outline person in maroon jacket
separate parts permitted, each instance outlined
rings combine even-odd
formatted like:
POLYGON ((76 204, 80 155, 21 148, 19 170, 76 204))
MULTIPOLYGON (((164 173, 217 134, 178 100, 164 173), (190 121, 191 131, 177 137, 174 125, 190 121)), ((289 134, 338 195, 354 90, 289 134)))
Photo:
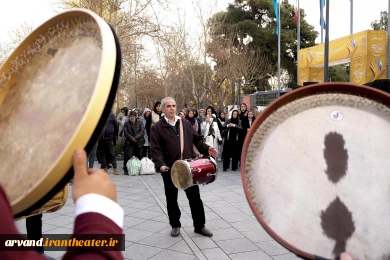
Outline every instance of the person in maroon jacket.
MULTIPOLYGON (((117 202, 116 184, 111 181, 106 173, 97 169, 86 169, 87 156, 84 150, 79 149, 74 152, 73 161, 74 173, 72 194, 75 205, 75 213, 76 217, 74 227, 74 234, 106 234, 110 235, 123 233, 123 224, 124 212, 117 202)), ((20 239, 24 239, 19 233, 15 225, 11 207, 6 195, 2 187, 0 187, 0 234, 10 234, 20 235, 20 239)), ((89 251, 82 247, 76 249, 70 250, 64 255, 63 259, 68 260, 72 259, 89 260, 111 259, 115 260, 123 259, 122 251, 103 251, 99 250, 93 251, 89 251)), ((36 251, 0 251, 0 259, 37 260, 37 259, 44 260, 45 258, 36 251)))
MULTIPOLYGON (((183 159, 191 159, 193 156, 193 143, 201 154, 209 154, 215 157, 218 155, 217 151, 212 147, 205 144, 194 129, 188 120, 182 120, 176 114, 176 101, 171 97, 166 97, 161 102, 161 106, 164 117, 151 127, 150 146, 151 155, 157 171, 161 172, 163 178, 169 219, 170 224, 172 228, 171 236, 176 237, 180 235, 180 230, 181 226, 180 219, 181 213, 177 202, 178 194, 178 190, 174 185, 171 179, 170 169, 175 161, 181 159, 180 132, 180 121, 182 122, 184 137, 184 142, 183 159)), ((195 185, 185 190, 190 206, 195 232, 210 237, 213 235, 205 226, 205 216, 203 203, 200 197, 199 186, 195 185)))

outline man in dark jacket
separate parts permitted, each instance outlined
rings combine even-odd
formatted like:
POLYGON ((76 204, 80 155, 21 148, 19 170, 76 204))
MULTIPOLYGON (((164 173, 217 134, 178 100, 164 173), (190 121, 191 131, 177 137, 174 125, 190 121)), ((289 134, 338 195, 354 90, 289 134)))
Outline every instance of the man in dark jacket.
POLYGON ((107 164, 111 162, 113 166, 114 170, 114 174, 118 175, 118 173, 115 155, 114 148, 114 143, 117 137, 118 132, 118 128, 117 119, 114 113, 111 111, 101 134, 98 144, 98 149, 99 155, 101 162, 101 166, 107 174, 108 173, 107 164), (106 155, 111 161, 106 162, 106 155))
POLYGON ((142 121, 137 118, 136 112, 132 111, 129 113, 130 120, 125 121, 127 122, 124 125, 124 135, 126 139, 124 147, 125 158, 124 159, 124 170, 126 175, 128 175, 128 171, 126 166, 129 159, 134 155, 140 160, 142 159, 143 151, 143 147, 145 143, 144 134, 144 126, 142 121))
MULTIPOLYGON (((174 99, 170 97, 166 97, 161 101, 161 106, 164 117, 151 127, 150 145, 151 155, 157 171, 161 172, 164 183, 168 214, 171 227, 172 227, 171 236, 175 237, 179 236, 181 224, 180 219, 181 213, 177 202, 178 194, 178 190, 174 185, 171 179, 170 169, 175 161, 181 159, 180 132, 180 122, 182 123, 184 136, 183 137, 184 142, 183 159, 190 159, 193 155, 193 144, 197 147, 200 153, 205 154, 210 154, 215 157, 218 155, 215 149, 203 143, 201 139, 192 126, 187 120, 181 120, 176 114, 176 103, 174 99)), ((200 197, 199 189, 199 185, 194 185, 185 190, 190 205, 194 228, 196 233, 211 237, 213 235, 205 226, 205 216, 203 203, 200 197)))

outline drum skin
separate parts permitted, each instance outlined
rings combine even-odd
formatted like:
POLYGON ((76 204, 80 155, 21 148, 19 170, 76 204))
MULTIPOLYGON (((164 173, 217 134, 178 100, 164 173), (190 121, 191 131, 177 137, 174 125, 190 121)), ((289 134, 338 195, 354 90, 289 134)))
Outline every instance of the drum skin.
POLYGON ((96 133, 97 127, 108 113, 104 111, 108 105, 110 110, 114 101, 108 101, 112 94, 112 87, 118 63, 118 53, 116 40, 109 25, 93 12, 83 9, 74 9, 62 13, 45 22, 28 36, 14 51, 0 69, 0 138, 2 144, 0 148, 0 163, 2 167, 0 182, 8 197, 15 217, 26 215, 25 211, 35 206, 40 207, 62 189, 71 176, 67 175, 72 167, 72 155, 77 148, 92 147, 100 133, 96 133), (96 136, 94 142, 90 142, 92 136, 96 136))
POLYGON ((171 174, 172 181, 177 188, 180 189, 184 189, 192 185, 192 175, 190 166, 188 162, 184 160, 179 160, 174 163, 172 167, 171 174))
POLYGON ((179 160, 174 163, 172 167, 171 174, 172 180, 175 186, 180 189, 185 189, 189 187, 194 185, 207 184, 212 182, 216 179, 217 175, 217 171, 216 162, 211 158, 207 156, 204 156, 196 159, 186 160, 179 160))
POLYGON ((342 252, 348 252, 356 259, 390 259, 390 162, 387 155, 390 144, 390 94, 372 88, 344 83, 323 83, 300 88, 282 96, 269 105, 254 122, 245 140, 241 157, 242 166, 241 173, 245 193, 250 206, 259 222, 274 239, 293 252, 307 259, 334 259, 342 252))

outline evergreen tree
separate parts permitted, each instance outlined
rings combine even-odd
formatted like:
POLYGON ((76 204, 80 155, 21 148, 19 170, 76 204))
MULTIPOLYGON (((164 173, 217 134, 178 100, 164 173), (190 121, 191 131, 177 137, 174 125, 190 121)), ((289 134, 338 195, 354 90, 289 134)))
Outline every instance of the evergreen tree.
POLYGON ((388 16, 387 11, 381 11, 380 15, 380 19, 378 20, 376 20, 371 23, 371 27, 375 30, 380 30, 387 31, 388 29, 388 16))
MULTIPOLYGON (((232 4, 228 6, 227 11, 215 14, 210 20, 211 29, 210 29, 212 41, 217 41, 221 35, 230 40, 230 45, 236 49, 230 50, 231 56, 244 49, 250 49, 251 52, 259 53, 265 57, 271 65, 266 77, 259 81, 260 85, 256 86, 259 91, 265 88, 265 79, 277 75, 278 51, 278 36, 275 32, 276 27, 276 23, 273 0, 250 0, 243 3, 239 0, 237 0, 232 4), (244 43, 247 38, 251 39, 250 43, 244 43)), ((294 17, 294 7, 288 3, 288 0, 283 0, 281 4, 281 67, 287 71, 290 77, 289 85, 296 85, 297 63, 297 26, 294 17)), ((305 19, 306 14, 303 9, 300 10, 301 20, 301 48, 307 48, 315 45, 315 40, 318 35, 313 26, 308 24, 305 19)), ((220 66, 218 59, 217 66, 220 66)), ((229 48, 225 44, 224 48, 229 48)), ((228 63, 225 58, 224 63, 228 63)))

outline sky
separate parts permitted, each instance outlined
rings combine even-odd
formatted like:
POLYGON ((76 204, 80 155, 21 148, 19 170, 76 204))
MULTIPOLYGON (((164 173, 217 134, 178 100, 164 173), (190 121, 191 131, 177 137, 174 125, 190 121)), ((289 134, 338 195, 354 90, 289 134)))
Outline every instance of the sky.
MULTIPOLYGON (((0 9, 0 42, 8 41, 10 32, 21 24, 26 23, 30 24, 34 29, 60 11, 59 10, 58 0, 16 0, 8 1, 4 0, 0 9)), ((354 0, 354 33, 371 29, 370 23, 374 20, 378 20, 380 16, 380 11, 387 11, 388 7, 388 0, 354 0)), ((330 40, 335 39, 349 35, 350 27, 350 0, 327 0, 330 7, 330 21, 328 22, 330 36, 330 40)), ((307 15, 306 19, 310 24, 314 25, 316 30, 320 32, 319 18, 320 20, 319 0, 300 0, 300 8, 304 9, 307 15)), ((186 9, 187 19, 186 23, 190 30, 199 28, 194 15, 191 11, 191 4, 192 0, 178 0, 180 7, 186 9)), ((202 0, 206 5, 210 5, 213 11, 220 11, 225 9, 231 0, 202 0)), ((166 17, 175 17, 178 12, 165 14, 166 17)), ((289 0, 291 4, 295 4, 296 0, 289 0)), ((320 36, 315 42, 320 43, 320 36)))

